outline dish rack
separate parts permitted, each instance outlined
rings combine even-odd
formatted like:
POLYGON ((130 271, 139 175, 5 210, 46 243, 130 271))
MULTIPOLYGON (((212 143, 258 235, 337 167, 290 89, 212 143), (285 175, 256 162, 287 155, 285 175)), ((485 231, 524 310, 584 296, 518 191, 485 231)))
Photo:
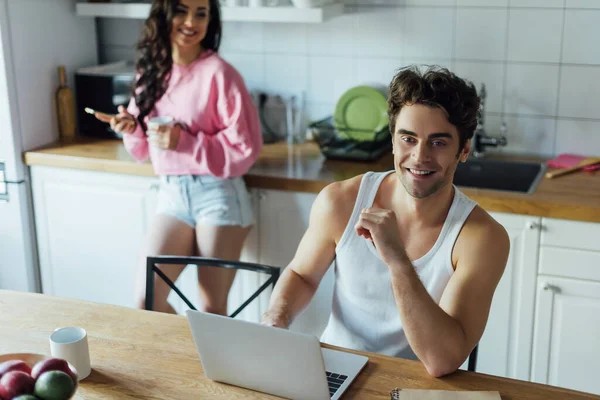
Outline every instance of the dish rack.
POLYGON ((349 130, 339 130, 335 128, 332 117, 326 118, 309 124, 308 128, 314 140, 318 145, 321 151, 326 158, 331 159, 357 161, 374 161, 378 159, 383 155, 391 151, 392 145, 389 129, 389 125, 376 132, 369 131, 359 132, 355 129, 349 130))

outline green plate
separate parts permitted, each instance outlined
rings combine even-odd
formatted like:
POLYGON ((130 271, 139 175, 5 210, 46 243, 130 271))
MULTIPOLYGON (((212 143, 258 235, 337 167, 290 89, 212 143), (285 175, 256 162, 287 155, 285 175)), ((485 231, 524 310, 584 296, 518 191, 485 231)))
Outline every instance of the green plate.
POLYGON ((357 86, 346 91, 337 102, 334 114, 334 125, 337 130, 340 137, 361 141, 368 140, 372 140, 377 132, 385 128, 389 123, 387 112, 387 102, 383 93, 373 87, 365 86, 357 86))

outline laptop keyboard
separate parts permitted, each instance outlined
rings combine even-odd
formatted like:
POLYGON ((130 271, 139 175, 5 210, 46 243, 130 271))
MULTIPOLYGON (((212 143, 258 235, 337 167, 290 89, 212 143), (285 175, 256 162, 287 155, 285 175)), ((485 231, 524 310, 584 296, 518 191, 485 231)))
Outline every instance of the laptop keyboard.
POLYGON ((328 385, 329 387, 330 396, 333 396, 340 386, 345 382, 348 377, 345 375, 338 374, 327 371, 326 372, 328 385))

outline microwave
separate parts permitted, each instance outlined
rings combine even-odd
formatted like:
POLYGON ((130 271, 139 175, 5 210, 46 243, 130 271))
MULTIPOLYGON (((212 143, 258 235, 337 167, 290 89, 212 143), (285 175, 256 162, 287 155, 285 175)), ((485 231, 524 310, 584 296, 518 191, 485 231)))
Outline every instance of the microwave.
POLYGON ((127 107, 131 98, 135 75, 134 63, 123 61, 113 63, 87 67, 76 70, 75 75, 75 94, 77 105, 78 134, 85 137, 108 138, 120 138, 121 136, 112 130, 109 125, 98 120, 92 114, 87 114, 84 110, 88 107, 100 112, 116 114, 118 106, 122 105, 127 107))

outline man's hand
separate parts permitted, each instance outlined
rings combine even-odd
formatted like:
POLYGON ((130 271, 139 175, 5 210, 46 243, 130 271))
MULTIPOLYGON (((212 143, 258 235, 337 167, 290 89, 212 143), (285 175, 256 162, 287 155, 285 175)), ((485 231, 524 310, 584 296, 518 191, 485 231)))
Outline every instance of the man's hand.
POLYGON ((404 246, 400 238, 396 217, 394 212, 390 210, 377 208, 364 208, 361 213, 358 221, 355 227, 357 234, 373 241, 376 248, 383 261, 389 266, 407 262, 408 260, 404 246))
POLYGON ((261 322, 262 325, 270 326, 287 329, 288 325, 289 325, 288 318, 283 316, 280 312, 274 311, 270 309, 263 314, 261 322))

